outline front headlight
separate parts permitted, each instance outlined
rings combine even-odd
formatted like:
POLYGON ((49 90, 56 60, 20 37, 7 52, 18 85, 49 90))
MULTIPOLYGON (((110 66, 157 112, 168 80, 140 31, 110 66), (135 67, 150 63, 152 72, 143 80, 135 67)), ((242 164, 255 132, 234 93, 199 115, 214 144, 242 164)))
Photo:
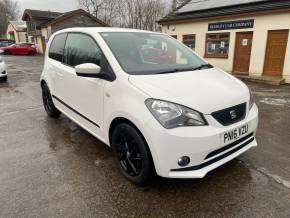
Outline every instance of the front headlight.
POLYGON ((164 101, 152 99, 148 99, 144 102, 149 110, 155 118, 163 127, 167 129, 171 129, 184 126, 202 126, 207 125, 207 123, 204 118, 202 114, 194 110, 181 105, 164 101))
POLYGON ((251 91, 250 90, 250 95, 249 106, 249 110, 251 110, 255 102, 251 91))

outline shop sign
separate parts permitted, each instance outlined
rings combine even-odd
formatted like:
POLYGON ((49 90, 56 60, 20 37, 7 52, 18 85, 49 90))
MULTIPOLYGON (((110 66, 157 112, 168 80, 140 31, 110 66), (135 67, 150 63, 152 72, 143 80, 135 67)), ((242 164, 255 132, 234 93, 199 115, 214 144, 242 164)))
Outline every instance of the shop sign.
POLYGON ((253 28, 254 26, 254 20, 252 19, 250 20, 243 20, 233 21, 223 22, 213 23, 209 23, 208 27, 208 31, 226 30, 237 29, 242 29, 253 28))

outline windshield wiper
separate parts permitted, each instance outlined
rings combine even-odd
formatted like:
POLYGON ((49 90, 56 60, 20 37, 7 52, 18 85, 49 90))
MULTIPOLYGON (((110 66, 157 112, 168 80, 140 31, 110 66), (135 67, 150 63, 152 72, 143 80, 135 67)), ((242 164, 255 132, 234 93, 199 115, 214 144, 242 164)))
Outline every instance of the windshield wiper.
POLYGON ((200 70, 205 68, 209 69, 214 67, 210 64, 203 64, 199 66, 192 69, 193 71, 198 70, 200 70))
POLYGON ((194 68, 180 69, 169 69, 171 70, 157 72, 156 74, 166 74, 180 72, 193 71, 200 70, 204 68, 212 68, 214 67, 210 64, 203 64, 199 66, 194 68))
POLYGON ((155 74, 166 74, 179 72, 188 71, 191 69, 170 69, 170 70, 158 72, 155 74))

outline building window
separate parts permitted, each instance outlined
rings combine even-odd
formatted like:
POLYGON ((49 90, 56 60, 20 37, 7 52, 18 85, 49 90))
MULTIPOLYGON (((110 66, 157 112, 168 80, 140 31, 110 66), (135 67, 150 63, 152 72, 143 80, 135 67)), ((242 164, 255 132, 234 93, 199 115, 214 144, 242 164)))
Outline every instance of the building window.
POLYGON ((176 39, 177 39, 177 35, 171 35, 171 37, 175 38, 176 39))
POLYGON ((32 21, 27 21, 27 32, 32 32, 36 30, 36 27, 34 22, 32 21))
POLYGON ((206 48, 205 57, 208 58, 228 58, 229 45, 230 37, 230 33, 216 33, 212 34, 207 34, 206 37, 206 48))
POLYGON ((194 50, 195 50, 195 35, 193 34, 189 34, 191 35, 183 35, 183 43, 190 48, 194 50))

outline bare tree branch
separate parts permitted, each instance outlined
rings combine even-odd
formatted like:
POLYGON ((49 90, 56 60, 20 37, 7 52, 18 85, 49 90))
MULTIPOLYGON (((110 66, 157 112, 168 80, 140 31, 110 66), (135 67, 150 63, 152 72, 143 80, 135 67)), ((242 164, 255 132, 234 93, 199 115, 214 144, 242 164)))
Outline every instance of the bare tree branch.
POLYGON ((78 0, 80 7, 112 26, 132 28, 150 30, 157 30, 158 28, 157 20, 164 16, 167 12, 167 6, 163 0, 114 0, 78 0))
POLYGON ((4 37, 6 35, 6 31, 8 24, 9 21, 13 20, 17 20, 17 19, 19 15, 19 6, 17 1, 13 0, 0 0, 0 36, 4 37))

